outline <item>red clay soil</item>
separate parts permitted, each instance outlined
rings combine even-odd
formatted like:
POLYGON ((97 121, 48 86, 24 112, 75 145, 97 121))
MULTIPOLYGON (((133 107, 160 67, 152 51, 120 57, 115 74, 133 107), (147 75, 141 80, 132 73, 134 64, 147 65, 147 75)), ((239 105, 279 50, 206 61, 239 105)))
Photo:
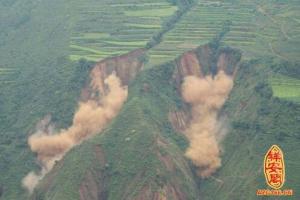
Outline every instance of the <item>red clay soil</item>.
POLYGON ((179 70, 178 68, 180 76, 186 76, 193 75, 201 77, 202 76, 201 67, 196 54, 194 51, 188 51, 182 55, 178 64, 180 65, 179 70))
POLYGON ((232 53, 233 52, 227 53, 224 52, 220 54, 218 58, 217 65, 218 70, 222 70, 226 72, 228 74, 233 75, 235 76, 238 66, 236 59, 232 53), (228 70, 229 69, 232 64, 234 67, 233 73, 228 70))
MULTIPOLYGON (((102 94, 105 90, 104 80, 113 72, 115 72, 117 76, 121 79, 122 85, 128 85, 128 84, 136 75, 141 69, 143 65, 143 63, 141 57, 145 54, 145 50, 143 49, 139 49, 123 55, 105 59, 97 63, 91 71, 89 76, 94 76, 101 77, 101 82, 97 84, 100 84, 102 94)), ((81 94, 81 98, 83 101, 91 98, 92 94, 93 94, 93 90, 90 86, 86 86, 82 91, 81 94)))
POLYGON ((209 45, 205 45, 196 50, 192 50, 185 53, 181 56, 179 58, 176 62, 177 67, 174 72, 173 77, 175 81, 177 88, 179 89, 181 84, 184 77, 189 76, 193 76, 202 77, 206 75, 203 71, 204 66, 210 70, 213 65, 217 65, 218 70, 224 70, 228 74, 235 75, 237 68, 239 63, 237 59, 234 55, 234 51, 221 51, 219 55, 216 59, 217 64, 214 57, 213 52, 209 45), (235 71, 231 72, 229 69, 233 67, 235 71))

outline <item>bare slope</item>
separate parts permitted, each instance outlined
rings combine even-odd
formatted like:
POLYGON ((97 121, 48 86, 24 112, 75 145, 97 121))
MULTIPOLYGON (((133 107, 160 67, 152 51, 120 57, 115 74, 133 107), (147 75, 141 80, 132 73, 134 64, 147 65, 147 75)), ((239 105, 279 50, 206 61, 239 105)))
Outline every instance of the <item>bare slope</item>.
MULTIPOLYGON (((224 69, 227 73, 232 75, 240 56, 238 52, 231 49, 217 50, 208 45, 184 55, 175 61, 152 69, 142 71, 129 86, 129 97, 121 112, 102 134, 96 136, 70 152, 63 160, 58 162, 53 169, 45 178, 31 197, 31 199, 79 199, 83 200, 94 199, 177 199, 199 199, 197 175, 193 173, 191 166, 184 154, 187 143, 183 134, 177 131, 173 127, 177 126, 177 121, 170 121, 170 114, 177 111, 190 112, 188 106, 182 102, 180 91, 181 84, 185 76, 199 73, 212 73, 211 63, 218 71, 224 69), (191 65, 185 62, 178 61, 188 59, 192 52, 203 66, 207 68, 207 72, 203 71, 200 65, 191 65), (220 59, 225 55, 229 58, 221 65, 216 63, 220 59), (202 61, 197 57, 204 57, 209 62, 202 61), (210 53, 205 55, 203 49, 207 49, 210 53), (190 68, 189 74, 181 73, 190 68)), ((113 68, 118 68, 118 62, 113 68)))

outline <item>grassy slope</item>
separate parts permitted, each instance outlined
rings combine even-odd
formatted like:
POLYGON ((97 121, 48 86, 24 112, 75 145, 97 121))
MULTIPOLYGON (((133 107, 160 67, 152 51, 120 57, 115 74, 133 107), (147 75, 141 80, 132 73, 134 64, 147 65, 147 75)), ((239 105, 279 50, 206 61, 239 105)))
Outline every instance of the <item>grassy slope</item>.
MULTIPOLYGON (((103 149, 106 159, 106 163, 100 163, 107 166, 97 170, 102 170, 106 177, 110 177, 105 183, 108 194, 108 199, 119 199, 126 194, 126 198, 131 199, 146 185, 150 183, 154 191, 160 191, 160 183, 169 180, 170 176, 176 178, 183 176, 179 174, 171 174, 166 171, 157 173, 165 168, 158 161, 155 153, 156 149, 155 140, 159 137, 164 138, 170 142, 170 147, 162 150, 173 156, 172 158, 181 160, 183 150, 187 146, 184 138, 171 129, 166 114, 171 110, 180 108, 181 104, 180 98, 176 92, 173 84, 169 80, 172 75, 172 65, 164 65, 143 71, 129 87, 129 98, 122 111, 109 127, 102 134, 97 136, 91 141, 86 142, 79 149, 74 149, 54 171, 48 177, 44 182, 45 186, 49 180, 55 181, 46 187, 42 185, 38 193, 45 194, 45 199, 78 199, 79 193, 79 184, 88 170, 97 166, 92 160, 96 160, 95 156, 91 158, 95 151, 94 147, 99 145, 103 149), (145 84, 149 85, 146 93, 143 88, 145 84), (139 173, 143 173, 142 177, 135 179, 139 173), (75 163, 79 163, 79 167, 74 167, 75 163), (62 184, 66 187, 56 187, 62 184)), ((199 185, 201 199, 256 199, 256 190, 260 188, 266 188, 262 170, 264 154, 272 144, 277 144, 284 150, 286 167, 286 183, 284 188, 293 188, 296 192, 300 185, 300 175, 297 171, 300 165, 296 158, 299 153, 298 146, 300 137, 298 131, 300 127, 299 122, 300 106, 274 97, 268 79, 274 73, 269 64, 276 65, 272 59, 263 58, 259 60, 243 63, 237 75, 234 88, 221 113, 227 116, 229 124, 229 132, 223 144, 225 151, 222 157, 223 166, 213 177, 201 181, 199 185)), ((183 181, 179 179, 185 191, 192 191, 189 199, 194 200, 196 194, 193 181, 183 181)), ((295 193, 294 199, 299 199, 299 194, 295 193)))
POLYGON ((78 74, 77 64, 71 62, 64 58, 68 55, 68 51, 66 47, 68 46, 69 28, 64 22, 69 22, 67 16, 69 12, 64 1, 47 1, 17 0, 11 3, 6 7, 1 4, 3 22, 1 19, 1 36, 0 53, 1 67, 13 69, 14 73, 8 75, 0 81, 0 132, 1 142, 0 147, 1 151, 0 158, 0 184, 4 191, 3 199, 20 199, 19 194, 23 192, 20 186, 20 182, 22 178, 30 169, 34 168, 34 157, 27 147, 26 140, 27 136, 34 126, 37 121, 47 114, 55 114, 54 120, 59 122, 59 126, 64 126, 69 123, 75 107, 80 90, 84 81, 78 74))
MULTIPOLYGON (((74 110, 76 106, 80 91, 87 77, 87 68, 85 63, 81 64, 69 60, 69 56, 74 54, 70 46, 79 34, 83 34, 87 42, 93 39, 107 35, 99 33, 99 29, 92 31, 92 27, 99 28, 94 19, 84 23, 79 21, 82 16, 82 12, 95 8, 95 1, 80 1, 76 2, 67 0, 55 1, 13 0, 15 1, 0 0, 0 61, 0 151, 0 190, 5 191, 1 199, 21 199, 20 195, 24 192, 21 188, 21 180, 28 171, 37 167, 34 161, 34 156, 29 150, 27 144, 27 136, 33 131, 35 124, 47 114, 51 114, 57 127, 65 127, 70 124, 74 110)), ((156 32, 161 25, 162 20, 153 20, 154 27, 138 27, 139 23, 144 23, 144 21, 129 21, 129 26, 135 26, 139 29, 147 29, 149 34, 156 32)), ((129 39, 125 37, 115 41, 110 41, 106 46, 110 54, 116 53, 115 49, 129 44, 125 43, 129 39)), ((140 46, 145 39, 150 38, 150 35, 144 38, 136 37, 130 48, 126 48, 126 52, 140 46)), ((125 7, 131 10, 136 2, 128 0, 125 6, 117 2, 114 6, 125 7)), ((95 14, 85 14, 86 19, 94 18, 101 19, 102 11, 95 14)), ((166 2, 160 2, 157 6, 173 6, 166 2)), ((143 1, 148 7, 156 3, 143 1)), ((112 25, 107 21, 105 31, 112 25)), ((102 56, 92 57, 98 60, 102 56)), ((108 13, 112 15, 117 13, 108 13)))
POLYGON ((195 181, 189 177, 193 176, 183 157, 183 150, 186 146, 186 142, 182 135, 173 131, 167 117, 167 113, 171 110, 176 109, 180 104, 180 100, 178 96, 174 84, 171 82, 174 65, 170 64, 158 68, 144 71, 137 78, 130 86, 129 93, 129 97, 121 112, 113 122, 103 133, 88 141, 72 151, 45 180, 41 187, 39 192, 43 198, 48 200, 61 199, 79 199, 79 185, 87 171, 102 165, 106 166, 97 170, 103 172, 108 179, 104 183, 107 188, 109 200, 124 199, 132 199, 145 187, 150 187, 153 192, 158 192, 162 190, 162 186, 172 181, 178 183, 181 190, 186 194, 188 199, 198 199, 198 194, 195 181), (176 164, 176 171, 171 171, 167 170, 166 166, 157 158, 157 151, 164 155, 169 155, 176 164), (91 162, 91 160, 97 160, 95 153, 94 146, 100 146, 103 150, 106 159, 106 163, 99 163, 91 162), (167 147, 158 146, 157 141, 159 139, 167 142, 167 147), (148 86, 148 90, 144 92, 143 88, 146 83, 148 86), (57 187, 63 183, 64 187, 57 187), (50 178, 54 175, 54 181, 50 178), (51 185, 47 185, 50 180, 51 185))
MULTIPOLYGON (((36 122, 48 113, 52 113, 59 126, 65 126, 69 123, 76 104, 80 85, 75 81, 82 76, 76 77, 79 71, 75 64, 65 59, 69 54, 69 39, 72 35, 73 29, 67 25, 72 25, 73 21, 70 6, 66 1, 36 1, 26 0, 22 1, 18 0, 13 1, 1 0, 0 16, 7 20, 0 21, 1 32, 0 51, 0 69, 11 69, 11 73, 0 72, 0 124, 1 144, 0 167, 1 171, 0 186, 3 186, 5 191, 3 199, 18 199, 21 192, 20 181, 27 171, 33 168, 33 156, 28 150, 26 144, 27 133, 33 128, 36 122)), ((225 161, 231 154, 233 146, 245 131, 234 131, 225 142, 225 148, 229 154, 225 154, 225 161)), ((290 28, 293 41, 288 43, 291 48, 296 50, 291 53, 297 52, 297 42, 298 28, 294 29, 290 28)), ((286 8, 288 12, 284 15, 293 20, 294 27, 298 27, 297 13, 286 8)), ((277 108, 273 112, 284 113, 288 112, 287 106, 272 101, 277 108)), ((203 188, 210 188, 206 191, 212 194, 216 183, 204 182, 203 188)), ((263 148, 264 142, 259 147, 259 142, 249 142, 244 137, 245 145, 257 145, 252 149, 263 148)), ((216 195, 220 197, 235 188, 222 188, 216 195)), ((286 144, 298 142, 284 136, 286 144)), ((287 131, 282 131, 281 136, 287 132, 296 132, 296 126, 287 131)), ((244 156, 246 150, 240 146, 242 153, 236 156, 244 156)), ((297 167, 297 162, 289 161, 295 170, 297 167)), ((296 123, 295 121, 287 122, 287 128, 296 123)), ((240 85, 239 92, 243 90, 248 85, 240 85)), ((277 125, 276 123, 267 123, 269 130, 277 127, 270 127, 270 124, 277 125)), ((248 115, 256 116, 250 108, 248 115)), ((238 182, 237 190, 244 183, 238 182)), ((284 117, 287 121, 295 118, 284 117)), ((263 154, 267 147, 258 153, 263 154)), ((228 164, 227 171, 232 170, 228 164)), ((296 57, 289 54, 292 60, 296 57)), ((281 114, 274 114, 274 116, 281 116, 281 114)), ((274 138, 270 134, 267 138, 274 138)), ((83 35, 88 38, 92 35, 83 35)), ((273 117, 267 117, 270 121, 273 117)), ((248 188, 247 183, 243 187, 248 188)), ((274 130, 272 133, 281 131, 274 130)), ((285 148, 295 148, 293 146, 285 148)), ((247 164, 244 160, 243 165, 247 164)))
POLYGON ((200 183, 201 195, 208 199, 261 199, 256 196, 256 190, 267 188, 263 173, 263 163, 264 155, 272 144, 278 144, 284 152, 286 168, 286 183, 282 189, 294 189, 295 194, 292 199, 299 199, 299 193, 297 192, 300 187, 300 175, 298 171, 300 167, 297 157, 300 152, 298 147, 300 140, 299 130, 300 126, 299 120, 300 110, 300 105, 285 101, 272 96, 271 86, 267 81, 267 77, 273 74, 268 66, 272 61, 265 58, 261 60, 243 64, 237 76, 234 88, 225 106, 223 111, 227 116, 231 125, 230 130, 223 144, 225 151, 223 158, 223 167, 215 174, 215 178, 222 180, 222 184, 211 178, 200 183))
MULTIPOLYGON (((230 30, 225 36, 223 42, 224 46, 228 45, 242 50, 244 60, 254 59, 262 55, 275 57, 276 59, 295 63, 299 63, 299 36, 300 30, 299 17, 299 1, 290 0, 288 1, 275 1, 271 0, 257 1, 241 1, 237 0, 225 1, 215 1, 197 0, 195 4, 182 18, 173 29, 164 35, 162 42, 150 50, 148 54, 149 57, 147 67, 151 67, 169 60, 172 60, 183 52, 212 40, 216 34, 220 32, 224 23, 230 23, 230 30)), ((284 84, 282 79, 270 76, 270 82, 272 83, 275 96, 297 102, 299 102, 300 91, 298 85, 299 77, 294 78, 293 82, 289 81, 289 84, 284 84)), ((292 77, 286 77, 286 82, 292 77)), ((294 70, 294 74, 299 72, 294 70)))
POLYGON ((293 101, 298 102, 300 101, 300 80, 295 78, 278 74, 271 78, 270 79, 270 84, 272 85, 272 89, 274 93, 274 96, 284 99, 293 101))
MULTIPOLYGON (((296 158, 299 153, 296 149, 299 144, 299 112, 299 106, 283 100, 298 101, 299 90, 298 88, 299 74, 298 70, 287 70, 297 68, 297 64, 285 63, 283 67, 272 67, 285 69, 281 70, 276 69, 276 73, 269 72, 274 61, 278 65, 278 59, 287 60, 293 63, 300 61, 297 55, 300 50, 297 46, 299 39, 299 26, 295 21, 299 16, 295 11, 299 6, 299 2, 293 1, 261 1, 257 2, 249 1, 231 1, 218 6, 202 3, 198 5, 203 11, 198 12, 215 26, 222 19, 232 21, 231 29, 224 39, 225 44, 240 48, 244 54, 244 59, 251 59, 262 55, 275 57, 277 61, 266 60, 259 64, 250 65, 252 69, 248 71, 244 69, 239 72, 234 89, 224 111, 228 116, 232 127, 223 145, 225 150, 222 169, 215 176, 225 182, 221 184, 213 178, 203 181, 200 185, 201 192, 204 199, 256 199, 255 193, 257 188, 266 188, 262 171, 263 155, 272 144, 279 144, 285 152, 287 167, 287 182, 284 188, 292 188, 297 191, 300 186, 298 170, 300 166, 296 158), (269 88, 261 93, 274 93, 274 97, 282 98, 282 100, 274 98, 268 99, 259 95, 253 88, 265 79, 265 84, 269 84, 269 88), (258 6, 264 7, 268 15, 258 14, 258 6), (231 12, 224 11, 225 7, 230 8, 231 12), (279 74, 280 70, 284 72, 285 76, 279 74), (273 43, 278 44, 275 49, 273 43), (282 48, 287 45, 290 48, 282 48), (290 74, 285 71, 292 71, 290 74), (257 15, 254 19, 252 15, 257 15), (282 88, 286 89, 283 93, 282 88), (245 103, 246 107, 242 108, 245 103)), ((200 35, 210 32, 210 25, 200 25, 204 22, 194 21, 189 31, 190 33, 199 30, 198 42, 202 42, 200 35)), ((188 38, 189 33, 180 28, 180 22, 177 27, 168 34, 183 35, 188 38)), ((296 193, 293 199, 298 199, 300 195, 296 193)), ((173 37, 178 41, 181 37, 173 37)), ((167 36, 165 42, 169 41, 167 36)))

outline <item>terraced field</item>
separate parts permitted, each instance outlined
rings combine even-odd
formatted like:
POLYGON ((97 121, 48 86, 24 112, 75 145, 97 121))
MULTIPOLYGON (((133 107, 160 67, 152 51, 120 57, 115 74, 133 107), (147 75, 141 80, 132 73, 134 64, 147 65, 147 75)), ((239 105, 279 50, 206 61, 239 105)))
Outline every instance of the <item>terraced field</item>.
POLYGON ((117 1, 110 1, 106 0, 102 1, 96 1, 92 0, 84 1, 82 0, 75 3, 77 20, 75 18, 75 25, 70 44, 71 51, 70 60, 78 60, 81 58, 85 58, 88 60, 97 61, 104 58, 123 54, 135 49, 145 47, 152 35, 160 29, 164 21, 176 11, 177 7, 166 1, 161 1, 157 0, 153 1, 147 0, 139 1, 138 3, 134 0, 124 2, 119 0, 117 1))
POLYGON ((279 3, 275 3, 271 1, 262 1, 256 3, 255 7, 251 6, 253 10, 252 13, 252 17, 249 16, 245 19, 241 18, 240 22, 233 21, 233 25, 231 31, 227 36, 225 40, 226 44, 238 47, 244 50, 246 57, 252 57, 260 55, 271 55, 286 60, 300 61, 297 55, 299 55, 299 49, 296 48, 299 44, 300 24, 296 21, 300 15, 296 12, 299 10, 299 3, 292 1, 279 3), (253 20, 249 21, 249 17, 253 20))
POLYGON ((0 86, 5 85, 3 84, 13 83, 14 81, 12 80, 12 76, 10 75, 13 75, 16 70, 11 68, 1 68, 0 66, 0 86))
POLYGON ((193 6, 189 12, 184 15, 180 21, 175 25, 174 29, 167 33, 164 37, 162 42, 154 48, 150 50, 149 55, 150 59, 149 66, 152 65, 160 64, 168 60, 172 60, 183 52, 187 50, 195 48, 199 45, 204 44, 208 42, 221 30, 224 20, 221 13, 223 12, 222 8, 217 7, 213 4, 209 2, 204 2, 200 1, 195 5, 193 6))
POLYGON ((299 53, 300 22, 299 5, 296 1, 288 2, 276 2, 268 0, 262 1, 231 1, 227 2, 215 1, 208 1, 198 0, 194 6, 180 21, 173 29, 165 35, 162 42, 151 50, 149 54, 150 59, 149 66, 155 64, 159 64, 165 61, 170 60, 185 51, 212 40, 221 29, 225 21, 231 23, 230 30, 225 36, 223 41, 225 45, 229 45, 241 49, 244 55, 244 59, 251 58, 263 55, 268 56, 274 56, 286 60, 299 61, 299 53))
MULTIPOLYGON (((299 57, 300 25, 299 3, 295 1, 283 2, 279 2, 275 3, 269 0, 259 1, 216 1, 198 0, 192 8, 175 24, 174 28, 165 34, 161 42, 157 45, 150 49, 148 53, 149 59, 147 66, 157 65, 172 59, 184 52, 211 41, 222 29, 225 22, 229 22, 230 26, 230 31, 225 35, 223 40, 224 44, 238 48, 242 50, 244 59, 250 59, 261 55, 268 56, 274 56, 284 60, 299 61, 299 57)), ((106 0, 100 2, 92 0, 85 1, 81 0, 74 4, 77 13, 74 19, 75 24, 71 39, 70 45, 71 53, 70 58, 75 61, 85 57, 88 60, 97 61, 109 57, 123 54, 138 48, 144 48, 152 36, 162 28, 163 24, 169 17, 173 15, 178 8, 168 2, 144 0, 137 4, 134 0, 123 2, 118 0, 113 2, 106 0)), ((284 85, 277 79, 272 79, 274 94, 279 97, 291 99, 297 90, 297 86, 293 87, 291 81, 288 85, 284 85)))
POLYGON ((281 75, 277 75, 270 80, 273 92, 273 95, 280 98, 296 102, 300 102, 300 80, 295 78, 293 78, 286 76, 281 75))

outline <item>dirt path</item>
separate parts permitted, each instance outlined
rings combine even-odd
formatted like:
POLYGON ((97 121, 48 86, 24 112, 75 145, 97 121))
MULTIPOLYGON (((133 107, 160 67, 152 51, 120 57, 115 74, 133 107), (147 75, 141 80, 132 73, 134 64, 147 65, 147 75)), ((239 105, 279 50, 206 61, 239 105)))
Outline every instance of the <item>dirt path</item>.
POLYGON ((290 40, 291 39, 286 32, 286 31, 283 24, 281 24, 280 27, 280 29, 286 39, 290 40))
POLYGON ((280 58, 285 60, 288 61, 289 59, 283 56, 276 52, 275 51, 271 42, 269 42, 269 46, 272 53, 273 54, 280 58))
POLYGON ((274 18, 266 11, 260 6, 257 6, 257 11, 261 13, 265 16, 269 18, 280 30, 283 36, 288 40, 292 39, 288 36, 288 35, 285 29, 283 24, 280 23, 274 18))
POLYGON ((211 178, 222 185, 224 184, 224 181, 213 176, 211 176, 211 178))

